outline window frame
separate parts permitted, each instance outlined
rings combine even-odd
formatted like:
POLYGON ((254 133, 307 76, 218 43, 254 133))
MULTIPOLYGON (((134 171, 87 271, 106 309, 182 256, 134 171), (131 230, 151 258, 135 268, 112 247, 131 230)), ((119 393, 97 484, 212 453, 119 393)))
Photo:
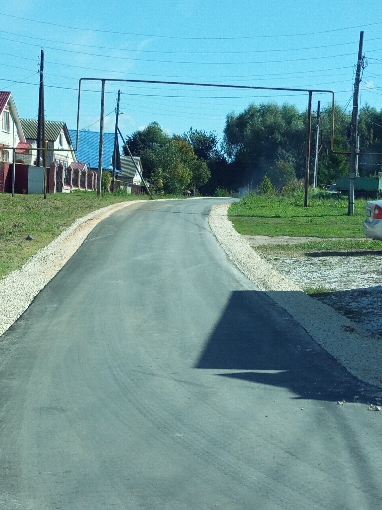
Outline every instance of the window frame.
POLYGON ((10 133, 10 127, 11 121, 10 123, 11 117, 9 109, 4 109, 3 112, 3 131, 7 133, 10 133))

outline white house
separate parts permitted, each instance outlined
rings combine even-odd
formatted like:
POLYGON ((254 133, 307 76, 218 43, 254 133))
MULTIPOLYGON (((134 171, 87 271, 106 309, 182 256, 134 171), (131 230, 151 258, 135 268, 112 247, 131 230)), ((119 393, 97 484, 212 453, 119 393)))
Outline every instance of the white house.
POLYGON ((21 123, 11 92, 0 91, 0 162, 13 162, 13 148, 17 148, 15 158, 16 162, 23 151, 27 151, 28 147, 23 131, 21 123))
MULTIPOLYGON (((48 149, 46 157, 46 165, 48 168, 53 161, 58 166, 62 165, 65 169, 75 162, 76 158, 71 142, 70 136, 66 125, 64 122, 52 121, 45 121, 45 138, 48 143, 48 149)), ((23 131, 25 135, 26 141, 30 144, 32 149, 29 156, 29 159, 24 157, 25 164, 33 165, 36 163, 37 153, 37 141, 38 121, 31 119, 20 119, 23 131)))

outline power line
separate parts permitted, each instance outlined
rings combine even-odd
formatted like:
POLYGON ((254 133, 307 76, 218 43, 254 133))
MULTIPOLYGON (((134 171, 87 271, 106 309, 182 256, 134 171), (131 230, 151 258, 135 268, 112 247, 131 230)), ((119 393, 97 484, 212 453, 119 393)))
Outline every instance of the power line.
MULTIPOLYGON (((77 54, 83 56, 88 56, 122 60, 155 63, 184 64, 189 65, 189 64, 206 65, 224 65, 222 66, 231 65, 245 65, 258 64, 279 63, 305 61, 328 59, 350 56, 353 56, 353 53, 339 54, 335 55, 299 58, 276 60, 255 61, 247 62, 249 61, 241 62, 211 62, 189 61, 160 60, 156 59, 146 59, 113 55, 107 55, 74 51, 62 48, 53 48, 45 45, 44 48, 54 51, 77 54)), ((0 37, 0 39, 5 39, 8 41, 29 46, 42 47, 38 44, 34 44, 22 41, 17 41, 7 38, 0 37)), ((372 50, 375 51, 382 51, 382 50, 372 50)))
MULTIPOLYGON (((281 78, 286 75, 291 75, 295 76, 299 75, 302 76, 310 74, 315 74, 324 72, 335 71, 342 69, 353 69, 353 65, 347 66, 312 70, 287 72, 267 73, 267 77, 272 76, 276 76, 281 78)), ((76 68, 91 71, 95 71, 112 73, 125 75, 127 73, 124 71, 107 70, 85 66, 80 66, 73 64, 69 64, 62 62, 58 62, 50 60, 46 60, 45 62, 51 65, 63 66, 71 68, 76 68)), ((219 75, 219 78, 240 79, 245 79, 246 82, 250 78, 265 80, 264 76, 245 74, 247 75, 219 75)), ((31 61, 35 61, 35 59, 31 57, 25 57, 4 52, 0 52, 0 55, 10 56, 16 59, 21 59, 31 61)), ((139 76, 148 77, 160 77, 163 75, 147 74, 139 73, 139 76)), ((179 75, 168 75, 167 77, 176 79, 181 78, 179 75)), ((7 64, 2 64, 8 67, 18 68, 16 66, 12 66, 7 64)), ((132 76, 138 76, 138 73, 131 73, 132 76)), ((29 70, 29 69, 18 67, 20 69, 29 70)))
MULTIPOLYGON (((355 45, 354 41, 324 45, 305 47, 286 48, 268 49, 255 50, 249 49, 237 51, 238 50, 221 51, 223 50, 215 51, 210 51, 205 49, 198 51, 189 51, 181 50, 183 51, 163 50, 151 50, 132 48, 127 48, 93 45, 60 40, 60 41, 38 37, 30 36, 23 33, 21 34, 4 30, 2 32, 10 35, 19 36, 23 39, 30 39, 63 45, 76 46, 99 49, 118 51, 130 51, 142 53, 177 54, 244 54, 246 55, 254 53, 263 53, 286 52, 312 50, 344 46, 355 45)), ((374 38, 367 41, 380 41, 382 38, 374 38)))
POLYGON ((43 21, 4 13, 0 12, 0 16, 4 16, 30 22, 73 30, 78 30, 82 32, 87 31, 106 34, 125 35, 145 37, 149 37, 180 40, 213 40, 220 41, 225 40, 229 41, 236 40, 253 40, 261 38, 270 39, 268 38, 289 37, 298 37, 312 35, 317 35, 326 34, 374 26, 382 25, 382 21, 372 23, 334 29, 314 32, 283 34, 274 34, 230 37, 187 37, 171 36, 160 34, 154 34, 114 31, 89 28, 83 26, 79 27, 43 21))

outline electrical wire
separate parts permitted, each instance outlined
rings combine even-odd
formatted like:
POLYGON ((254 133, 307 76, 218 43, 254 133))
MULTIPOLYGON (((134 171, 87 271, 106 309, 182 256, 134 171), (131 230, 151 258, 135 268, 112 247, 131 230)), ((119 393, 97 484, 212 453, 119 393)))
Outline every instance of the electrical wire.
MULTIPOLYGON (((116 55, 107 55, 92 53, 80 52, 62 48, 56 48, 45 46, 44 49, 49 49, 53 51, 56 51, 100 58, 116 59, 120 60, 145 62, 154 63, 184 64, 189 65, 189 64, 206 65, 210 66, 213 65, 233 66, 242 65, 278 63, 305 61, 319 60, 326 59, 341 58, 354 55, 352 53, 324 56, 310 57, 289 59, 277 60, 271 60, 246 62, 211 62, 189 61, 160 60, 156 59, 146 59, 116 55)), ((42 46, 38 44, 32 44, 27 42, 14 40, 0 36, 0 39, 6 39, 7 41, 29 46, 40 47, 42 46)), ((382 50, 374 50, 377 51, 382 51, 382 50)))
POLYGON ((189 37, 169 36, 161 34, 153 34, 128 32, 105 30, 84 27, 84 26, 79 27, 43 21, 41 20, 28 18, 0 12, 0 16, 4 16, 30 22, 73 30, 78 30, 82 32, 86 31, 118 35, 130 35, 144 37, 148 37, 181 40, 199 40, 203 41, 210 40, 220 41, 225 40, 229 41, 236 40, 253 40, 263 38, 268 39, 282 37, 298 37, 312 35, 317 35, 333 33, 349 30, 382 25, 382 21, 366 24, 314 32, 283 34, 275 34, 244 36, 226 37, 189 37))
MULTIPOLYGON (((266 49, 257 50, 249 49, 237 51, 238 50, 221 51, 210 51, 205 49, 198 51, 188 51, 149 50, 137 48, 128 48, 92 45, 68 41, 56 40, 30 36, 23 33, 21 34, 4 30, 0 32, 20 37, 23 39, 29 39, 48 42, 62 45, 75 46, 113 51, 130 51, 142 53, 176 54, 239 54, 266 53, 299 51, 322 49, 350 45, 352 46, 357 43, 354 41, 324 45, 305 47, 266 49)), ((382 40, 382 38, 374 38, 367 41, 369 42, 382 40)))

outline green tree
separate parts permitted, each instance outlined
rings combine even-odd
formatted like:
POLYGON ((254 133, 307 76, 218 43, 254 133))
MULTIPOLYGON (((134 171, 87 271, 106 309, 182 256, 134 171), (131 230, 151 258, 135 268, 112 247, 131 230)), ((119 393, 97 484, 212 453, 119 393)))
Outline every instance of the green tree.
POLYGON ((334 111, 335 128, 334 133, 334 151, 331 150, 332 114, 332 107, 329 106, 323 109, 321 116, 320 130, 321 132, 321 146, 319 155, 318 176, 318 186, 323 187, 332 183, 339 177, 348 173, 349 169, 349 157, 345 154, 341 154, 348 152, 350 148, 348 140, 350 135, 350 125, 351 119, 350 114, 344 111, 336 105, 334 111))
POLYGON ((283 160, 279 160, 272 165, 267 175, 275 189, 280 190, 285 186, 290 184, 296 180, 296 174, 295 170, 293 166, 290 162, 283 160))
POLYGON ((257 184, 268 170, 279 160, 285 160, 295 167, 297 175, 303 173, 305 152, 304 147, 306 129, 304 123, 304 116, 293 106, 286 104, 280 106, 273 103, 256 105, 251 104, 245 111, 238 115, 231 113, 227 117, 224 133, 224 146, 227 156, 235 171, 237 186, 245 185, 249 180, 257 184))
POLYGON ((212 159, 220 155, 218 147, 219 142, 216 134, 212 132, 208 133, 202 130, 196 130, 191 127, 189 131, 182 136, 192 147, 195 153, 198 158, 207 162, 212 159))
POLYGON ((268 177, 266 173, 259 184, 259 187, 261 194, 266 195, 274 194, 274 190, 275 191, 272 185, 271 181, 268 177))
POLYGON ((205 161, 197 159, 191 165, 192 176, 190 183, 193 188, 195 195, 197 189, 203 185, 207 183, 211 176, 211 173, 205 161))
POLYGON ((192 182, 193 176, 193 170, 196 166, 198 160, 191 145, 185 140, 180 137, 175 136, 170 139, 164 145, 156 147, 153 151, 153 159, 155 166, 153 173, 153 178, 160 191, 172 194, 181 194, 189 187, 192 182))
POLYGON ((382 157, 377 153, 382 153, 382 111, 379 111, 375 108, 366 105, 361 108, 359 115, 358 130, 360 138, 360 148, 361 154, 359 162, 359 172, 361 176, 366 176, 373 175, 382 170, 382 157))
MULTIPOLYGON (((142 164, 146 177, 150 179, 152 171, 155 169, 155 162, 154 153, 157 148, 163 146, 169 141, 170 137, 165 133, 157 122, 152 122, 142 130, 135 131, 133 134, 127 137, 126 142, 133 156, 137 156, 141 157, 142 164)), ((128 155, 127 147, 124 147, 124 154, 128 155)))
POLYGON ((217 189, 228 188, 232 186, 231 182, 232 178, 227 160, 222 150, 216 133, 212 132, 209 133, 203 130, 196 130, 191 127, 188 132, 183 135, 183 138, 189 142, 198 158, 206 163, 207 169, 203 166, 196 172, 194 169, 193 174, 197 173, 199 177, 193 180, 202 193, 209 195, 213 195, 217 189))

